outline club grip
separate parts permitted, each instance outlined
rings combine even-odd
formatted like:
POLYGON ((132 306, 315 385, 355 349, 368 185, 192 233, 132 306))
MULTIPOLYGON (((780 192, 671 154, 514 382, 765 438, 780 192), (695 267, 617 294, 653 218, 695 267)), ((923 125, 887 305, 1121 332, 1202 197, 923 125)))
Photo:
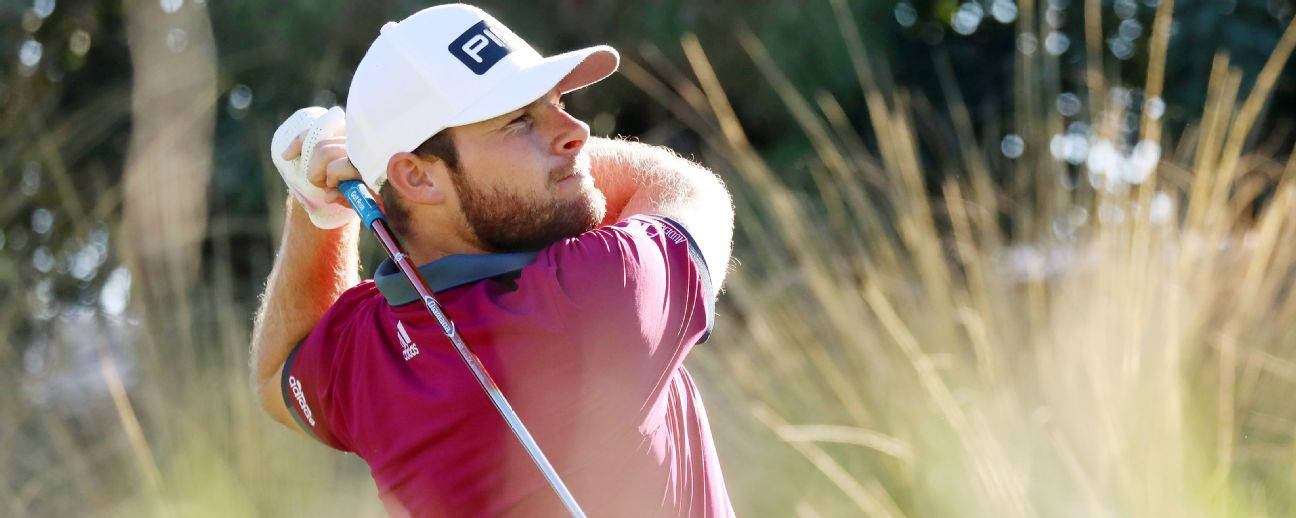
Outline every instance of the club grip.
POLYGON ((346 199, 362 220, 364 228, 371 228, 374 221, 381 220, 385 221, 384 215, 373 197, 362 181, 358 180, 347 180, 339 183, 339 189, 346 199))

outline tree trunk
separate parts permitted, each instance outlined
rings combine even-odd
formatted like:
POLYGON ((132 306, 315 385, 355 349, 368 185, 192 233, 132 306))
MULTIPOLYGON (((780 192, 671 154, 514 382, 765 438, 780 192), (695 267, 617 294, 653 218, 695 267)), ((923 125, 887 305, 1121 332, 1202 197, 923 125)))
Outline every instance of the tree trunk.
MULTIPOLYGON (((196 303, 202 303, 195 290, 201 266, 201 247, 206 229, 208 183, 211 175, 212 144, 217 100, 215 43, 205 4, 180 0, 125 0, 124 5, 128 43, 133 67, 132 130, 123 179, 123 220, 120 232, 124 258, 131 272, 134 307, 144 320, 137 357, 145 374, 160 387, 185 387, 172 378, 194 372, 196 303)), ((157 390, 142 390, 147 408, 158 409, 157 390)))

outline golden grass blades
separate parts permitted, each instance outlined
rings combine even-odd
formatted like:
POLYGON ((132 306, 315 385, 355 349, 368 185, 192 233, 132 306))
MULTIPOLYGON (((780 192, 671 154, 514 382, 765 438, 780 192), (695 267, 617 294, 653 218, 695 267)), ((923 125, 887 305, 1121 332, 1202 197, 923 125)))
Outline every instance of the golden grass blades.
MULTIPOLYGON (((851 133, 851 118, 832 97, 819 93, 811 105, 784 77, 753 34, 740 27, 737 38, 815 149, 807 166, 817 197, 795 195, 753 151, 696 39, 683 40, 706 101, 702 118, 723 121, 706 142, 730 147, 716 156, 742 158, 716 166, 736 189, 747 191, 750 210, 776 217, 768 226, 740 228, 786 247, 796 272, 770 271, 771 261, 742 262, 733 276, 724 318, 762 329, 731 341, 718 335, 717 353, 699 352, 712 381, 721 372, 753 406, 753 415, 854 507, 872 515, 975 516, 1247 516, 1280 513, 1292 505, 1289 460, 1295 452, 1296 403, 1277 395, 1296 382, 1296 334, 1280 323, 1296 317, 1296 252, 1284 244, 1296 237, 1291 186, 1294 159, 1249 146, 1245 137, 1270 86, 1260 80, 1238 110, 1241 76, 1222 54, 1215 61, 1201 126, 1166 139, 1154 109, 1127 106, 1117 81, 1101 76, 1101 59, 1088 60, 1095 138, 1119 150, 1125 110, 1139 110, 1138 142, 1151 158, 1135 183, 1083 180, 1094 172, 1082 166, 1075 192, 1066 193, 1053 183, 1066 169, 1038 149, 1034 158, 1057 174, 1020 179, 1034 167, 985 158, 952 75, 944 81, 963 177, 943 179, 940 200, 931 200, 918 152, 923 137, 910 123, 915 102, 902 91, 879 89, 863 47, 844 29, 875 134, 865 138, 851 133), (881 460, 899 458, 876 444, 904 445, 903 466, 881 460), (1283 174, 1273 174, 1273 163, 1287 162, 1283 174), (1074 228, 1055 236, 1059 220, 1074 228), (830 447, 844 442, 862 447, 857 450, 830 447), (823 239, 826 228, 842 239, 823 239)), ((1145 91, 1153 98, 1162 90, 1170 3, 1165 1, 1156 12, 1145 91)), ((820 498, 787 500, 786 514, 827 516, 843 507, 820 498)), ((1055 82, 1018 81, 1019 99, 1049 99, 1055 82)), ((1030 110, 1029 131, 1061 131, 1059 120, 1048 110, 1030 110)), ((1286 60, 1286 35, 1263 76, 1286 60)), ((1025 141, 1044 144, 1049 135, 1031 134, 1025 141)), ((1048 69, 1048 64, 1024 60, 1018 65, 1048 69)), ((1091 32, 1098 17, 1087 12, 1091 32)))
MULTIPOLYGON (((946 114, 922 97, 895 87, 851 20, 848 1, 828 0, 860 90, 852 94, 797 89, 751 31, 737 28, 734 39, 811 147, 801 161, 807 183, 765 161, 724 90, 727 82, 751 79, 718 76, 701 41, 690 34, 680 40, 686 61, 676 64, 650 47, 623 61, 622 74, 701 139, 704 159, 733 189, 738 210, 737 264, 719 306, 716 333, 688 362, 704 390, 731 496, 743 516, 1219 516, 1285 516, 1296 506, 1296 325, 1296 165, 1291 148, 1256 144, 1253 130, 1296 41, 1289 26, 1251 91, 1223 53, 1213 62, 1206 104, 1196 123, 1176 134, 1143 106, 1138 128, 1125 128, 1120 80, 1104 74, 1099 1, 1085 1, 1087 59, 1080 70, 1089 99, 1090 145, 1105 143, 1127 162, 1143 142, 1157 144, 1141 182, 1110 181, 1105 171, 1058 162, 1047 146, 1065 123, 1051 108, 1065 63, 1042 52, 1016 57, 1012 97, 1019 108, 1001 121, 979 120, 965 104, 954 67, 938 67, 946 114), (1016 160, 997 155, 1002 130, 1020 134, 1026 151, 1016 160), (921 149, 951 142, 950 156, 928 161, 921 149), (847 95, 859 95, 868 113, 849 113, 847 95), (1068 175, 1078 178, 1072 191, 1058 183, 1068 175)), ((0 474, 0 514, 144 516, 382 516, 364 464, 303 440, 263 417, 245 383, 249 303, 236 296, 236 245, 222 225, 212 223, 208 269, 188 312, 205 351, 202 362, 186 360, 167 378, 155 377, 154 356, 118 365, 119 346, 96 352, 92 382, 113 388, 86 422, 28 400, 24 357, 0 356, 0 368, 14 389, 0 392, 0 456, 16 469, 0 474), (25 459, 23 448, 39 439, 51 446, 25 459)), ((43 136, 1 145, 6 160, 30 149, 47 158, 109 129, 128 103, 116 98, 48 125, 43 136)), ((1151 99, 1175 81, 1164 69, 1174 2, 1160 0, 1152 27, 1144 92, 1151 99)), ((89 203, 55 184, 59 205, 101 217, 119 212, 119 193, 89 203)), ((1016 28, 1033 35, 1040 27, 1041 5, 1023 0, 1016 28)), ((20 303, 0 306, 0 328, 21 325, 20 303)), ((21 292, 11 259, 0 256, 0 282, 21 292)), ((279 185, 266 164, 266 185, 279 185)))

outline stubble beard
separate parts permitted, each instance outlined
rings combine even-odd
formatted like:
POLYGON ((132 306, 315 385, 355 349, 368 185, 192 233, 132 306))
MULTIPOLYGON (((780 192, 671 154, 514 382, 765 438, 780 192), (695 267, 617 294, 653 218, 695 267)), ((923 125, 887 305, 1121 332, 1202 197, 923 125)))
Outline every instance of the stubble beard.
MULTIPOLYGON (((577 236, 595 228, 606 214, 606 199, 600 191, 582 184, 577 196, 550 200, 529 199, 516 193, 506 192, 497 187, 481 188, 474 185, 465 175, 456 173, 451 175, 458 191, 462 210, 469 226, 479 240, 490 252, 501 253, 539 250, 562 239, 577 236)), ((589 162, 587 156, 583 154, 570 166, 551 172, 549 185, 573 172, 588 176, 589 162)))

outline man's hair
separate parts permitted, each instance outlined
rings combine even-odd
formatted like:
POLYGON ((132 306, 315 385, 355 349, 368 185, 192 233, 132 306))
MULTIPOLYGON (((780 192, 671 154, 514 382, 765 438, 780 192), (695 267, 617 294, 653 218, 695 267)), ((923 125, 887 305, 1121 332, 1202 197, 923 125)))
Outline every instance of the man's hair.
MULTIPOLYGON (((440 160, 446 164, 452 175, 458 175, 458 155, 449 127, 433 135, 414 149, 412 153, 425 159, 430 159, 440 160)), ((408 235, 411 225, 408 209, 404 205, 397 190, 393 187, 389 187, 389 182, 385 182, 378 190, 383 203, 386 218, 395 232, 399 235, 408 235)))

